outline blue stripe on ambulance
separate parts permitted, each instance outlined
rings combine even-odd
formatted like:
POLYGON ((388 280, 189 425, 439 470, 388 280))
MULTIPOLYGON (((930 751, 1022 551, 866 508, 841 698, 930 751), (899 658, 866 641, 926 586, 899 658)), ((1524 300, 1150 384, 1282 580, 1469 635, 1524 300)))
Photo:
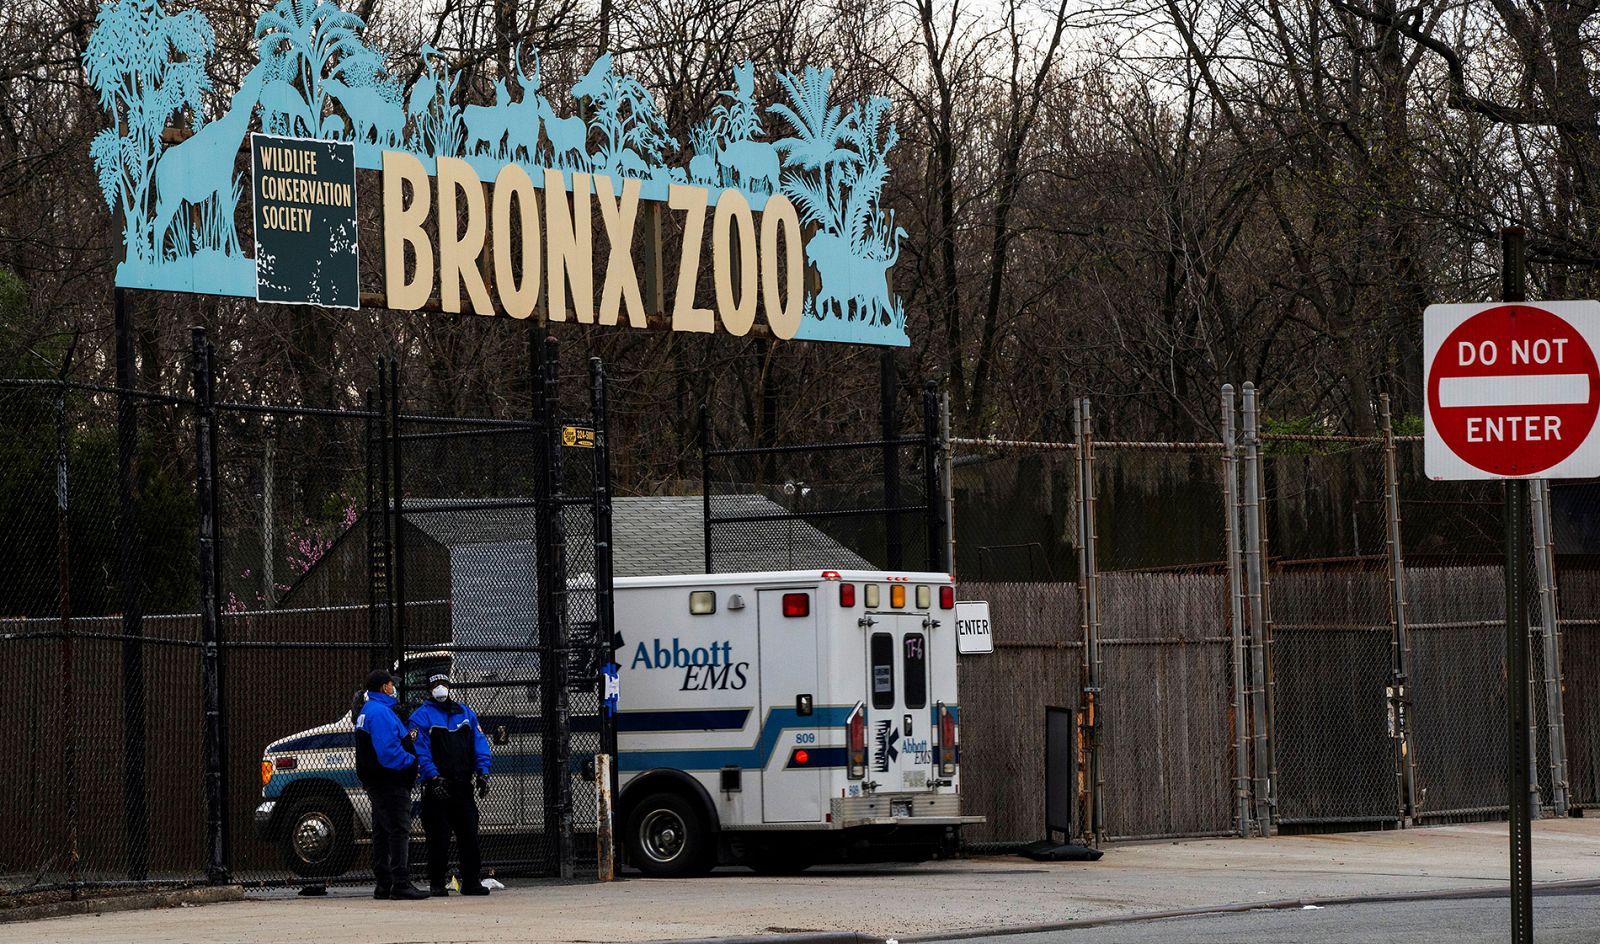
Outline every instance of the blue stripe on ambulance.
POLYGON ((771 708, 754 747, 745 748, 723 748, 688 750, 637 750, 620 752, 619 769, 623 772, 636 772, 660 768, 671 768, 683 770, 717 770, 729 765, 749 769, 763 769, 771 758, 782 733, 787 729, 842 727, 847 721, 854 706, 817 706, 811 716, 801 717, 794 708, 771 708))

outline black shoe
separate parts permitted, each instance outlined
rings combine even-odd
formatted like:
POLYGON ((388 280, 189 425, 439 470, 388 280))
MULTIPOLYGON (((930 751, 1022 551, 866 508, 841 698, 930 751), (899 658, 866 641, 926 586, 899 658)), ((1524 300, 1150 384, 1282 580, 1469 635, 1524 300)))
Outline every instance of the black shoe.
POLYGON ((408 883, 394 886, 390 892, 389 897, 394 900, 403 900, 408 901, 425 900, 430 897, 428 892, 408 883))
POLYGON ((388 900, 391 896, 391 888, 388 886, 380 886, 375 887, 373 895, 374 899, 383 900, 388 900))
POLYGON ((449 889, 448 885, 442 884, 432 884, 430 887, 430 893, 431 897, 448 897, 449 893, 449 889))
POLYGON ((480 883, 469 884, 463 884, 460 889, 460 894, 464 896, 485 896, 490 894, 490 890, 485 886, 480 883))

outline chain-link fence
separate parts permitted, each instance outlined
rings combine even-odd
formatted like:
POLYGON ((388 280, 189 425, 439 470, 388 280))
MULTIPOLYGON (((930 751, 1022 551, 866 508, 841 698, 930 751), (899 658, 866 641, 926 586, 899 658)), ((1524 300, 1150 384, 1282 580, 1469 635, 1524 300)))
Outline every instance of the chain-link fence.
MULTIPOLYGON (((1079 721, 1079 834, 1099 839, 1396 826, 1506 815, 1506 721, 1502 495, 1498 485, 1429 482, 1423 474, 1420 436, 1396 434, 1385 404, 1374 436, 1335 435, 1270 417, 1247 387, 1241 409, 1229 390, 1216 443, 1119 442, 1093 427, 1087 402, 1079 404, 1075 440, 1058 444, 953 440, 956 555, 963 597, 991 600, 997 653, 962 660, 964 738, 963 793, 972 811, 990 817, 971 837, 993 844, 1043 836, 1042 752, 1045 704, 1073 706, 1079 721)), ((1592 564, 1600 550, 1600 503, 1592 486, 1534 484, 1529 518, 1530 740, 1536 761, 1529 792, 1549 816, 1600 801, 1600 682, 1600 587, 1592 564)))
POLYGON ((946 509, 940 457, 943 446, 938 395, 931 386, 923 390, 919 429, 903 432, 892 419, 880 439, 776 446, 734 445, 721 441, 704 410, 700 416, 705 572, 716 573, 868 567, 939 572, 946 570, 946 509))
MULTIPOLYGON (((532 416, 426 416, 407 413, 398 369, 381 364, 365 410, 342 410, 256 402, 232 396, 246 387, 212 371, 210 345, 196 333, 192 396, 169 396, 55 380, 0 381, 0 679, 27 713, 20 748, 0 772, 0 896, 97 885, 227 880, 256 884, 369 880, 370 810, 354 772, 352 718, 371 667, 395 667, 403 704, 419 705, 430 673, 448 671, 456 698, 475 708, 493 750, 490 788, 480 807, 486 866, 499 874, 580 875, 611 868, 599 779, 616 747, 602 697, 602 667, 611 660, 609 497, 604 424, 604 378, 597 362, 571 379, 592 391, 593 416, 567 420, 557 409, 555 350, 539 349, 532 416)), ((418 827, 413 862, 425 856, 418 827)))

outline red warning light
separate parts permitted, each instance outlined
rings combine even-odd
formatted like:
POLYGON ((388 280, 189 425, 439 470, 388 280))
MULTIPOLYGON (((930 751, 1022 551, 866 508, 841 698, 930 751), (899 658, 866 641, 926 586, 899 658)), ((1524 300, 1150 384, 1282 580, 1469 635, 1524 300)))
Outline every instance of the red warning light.
POLYGON ((803 765, 807 763, 809 759, 809 755, 807 751, 803 750, 798 750, 795 754, 795 760, 797 764, 803 765))

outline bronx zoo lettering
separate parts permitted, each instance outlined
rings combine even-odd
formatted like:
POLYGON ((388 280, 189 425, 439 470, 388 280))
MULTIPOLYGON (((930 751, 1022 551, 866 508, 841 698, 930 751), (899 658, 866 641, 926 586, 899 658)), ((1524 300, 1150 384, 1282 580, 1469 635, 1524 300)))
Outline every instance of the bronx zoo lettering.
MULTIPOLYGON (((625 317, 630 328, 648 328, 632 246, 641 203, 641 181, 573 171, 569 195, 564 172, 545 168, 540 188, 522 165, 505 163, 487 194, 476 170, 466 160, 439 156, 432 179, 418 156, 385 150, 382 164, 386 305, 399 311, 421 308, 436 294, 445 312, 505 313, 520 320, 532 316, 543 298, 550 321, 573 319, 582 324, 616 325, 625 317), (596 204, 609 248, 596 307, 593 218, 596 204), (427 229, 431 220, 438 224, 437 252, 427 229), (415 262, 408 273, 407 249, 415 262)), ((674 182, 668 188, 667 207, 682 215, 684 235, 676 267, 667 266, 671 328, 676 331, 713 332, 719 322, 730 335, 745 336, 754 327, 759 309, 774 338, 795 338, 805 312, 805 249, 799 213, 781 192, 768 198, 758 226, 747 197, 735 187, 719 190, 712 209, 710 188, 674 182), (699 274, 708 268, 714 289, 715 309, 695 306, 699 274), (710 247, 703 235, 710 210, 710 247)))

